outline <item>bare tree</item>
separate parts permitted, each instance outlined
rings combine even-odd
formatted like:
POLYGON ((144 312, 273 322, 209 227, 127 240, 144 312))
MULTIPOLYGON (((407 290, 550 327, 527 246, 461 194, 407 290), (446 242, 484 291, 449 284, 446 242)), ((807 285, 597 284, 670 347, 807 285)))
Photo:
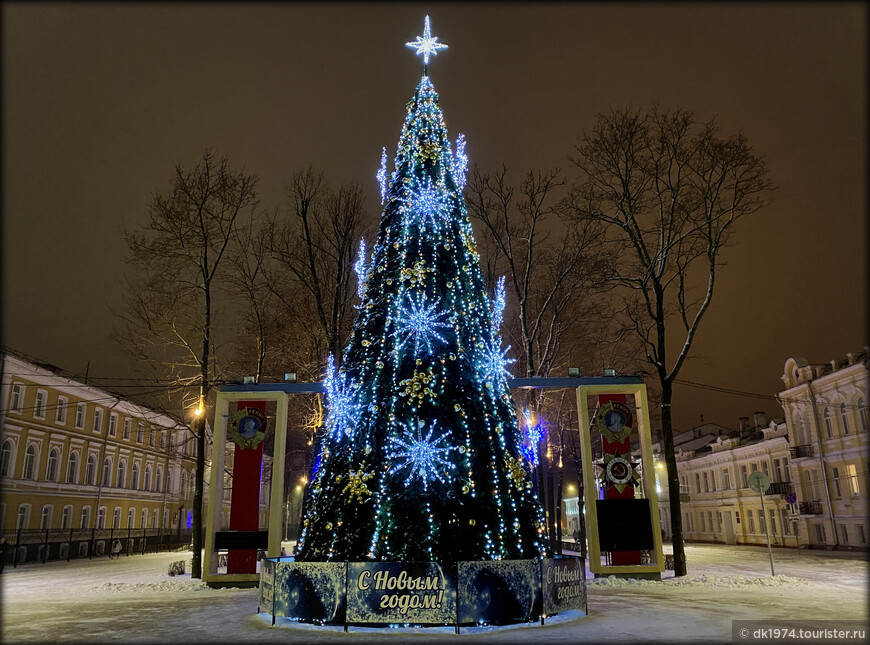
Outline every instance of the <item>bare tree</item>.
POLYGON ((743 135, 722 137, 714 120, 699 125, 691 111, 662 112, 655 106, 646 113, 632 110, 615 110, 598 116, 592 131, 582 135, 572 164, 582 173, 582 183, 572 188, 567 204, 577 217, 606 225, 609 246, 618 261, 608 279, 623 289, 625 326, 641 341, 647 363, 653 367, 660 385, 662 432, 668 479, 676 576, 686 575, 678 476, 674 450, 671 406, 674 381, 688 356, 702 320, 712 300, 722 248, 729 242, 736 220, 763 207, 771 187, 763 160, 756 156, 743 135), (670 351, 666 341, 677 338, 678 328, 681 340, 675 352, 670 351))
POLYGON ((171 375, 175 384, 183 389, 182 404, 187 406, 195 397, 198 414, 191 427, 196 445, 196 479, 193 508, 193 542, 192 577, 201 578, 202 512, 206 440, 206 417, 204 409, 215 379, 215 301, 228 247, 244 221, 240 215, 256 206, 256 177, 231 170, 228 157, 217 159, 211 151, 206 151, 191 170, 176 164, 174 182, 166 193, 156 192, 150 203, 150 222, 139 232, 127 233, 128 261, 139 269, 139 276, 128 283, 132 289, 126 293, 126 338, 136 343, 138 357, 171 375), (194 388, 197 394, 191 397, 189 388, 194 388))
POLYGON ((352 325, 355 288, 353 267, 360 238, 369 232, 362 188, 356 184, 344 185, 335 190, 330 190, 322 172, 310 168, 293 174, 287 189, 291 204, 290 211, 284 219, 273 218, 270 250, 285 271, 289 284, 275 290, 284 303, 287 311, 303 316, 297 322, 298 328, 305 333, 318 358, 318 368, 322 366, 326 353, 332 353, 340 363, 342 346, 352 325))
POLYGON ((532 171, 524 175, 517 191, 508 183, 506 167, 492 175, 484 174, 475 165, 466 190, 469 213, 484 225, 484 246, 492 248, 483 254, 487 271, 502 270, 506 273, 508 290, 516 301, 520 344, 518 362, 526 376, 547 376, 558 360, 564 335, 589 313, 590 298, 580 296, 594 290, 605 261, 601 248, 603 226, 592 220, 567 216, 560 206, 559 189, 567 183, 558 170, 532 171))

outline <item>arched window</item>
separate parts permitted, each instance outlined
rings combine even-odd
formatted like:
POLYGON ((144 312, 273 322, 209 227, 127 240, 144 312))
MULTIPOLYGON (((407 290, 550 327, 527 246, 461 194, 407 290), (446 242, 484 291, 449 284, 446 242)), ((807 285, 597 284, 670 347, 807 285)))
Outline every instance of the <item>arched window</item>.
POLYGON ((23 471, 22 476, 25 479, 34 479, 36 461, 37 459, 37 451, 35 445, 31 444, 27 447, 25 454, 23 471))
POLYGON ((119 460, 117 471, 117 475, 116 486, 119 488, 125 488, 126 462, 123 460, 119 460))
POLYGON ((167 470, 166 474, 165 491, 168 493, 173 493, 174 491, 172 485, 172 475, 171 470, 167 470))
POLYGON ((0 449, 0 476, 9 476, 12 456, 12 450, 13 446, 12 441, 7 439, 3 443, 0 449))
POLYGON ((138 463, 134 462, 131 469, 131 482, 130 487, 134 490, 138 490, 139 484, 139 467, 138 463))
POLYGON ((162 492, 162 481, 163 477, 162 468, 158 467, 156 471, 155 485, 156 492, 162 492))
POLYGON ((101 486, 106 487, 110 487, 111 465, 111 460, 109 457, 105 457, 103 464, 101 478, 101 486))
POLYGON ((52 482, 57 481, 59 456, 59 452, 57 448, 52 448, 49 453, 46 471, 46 480, 52 482))
POLYGON ((92 454, 88 456, 86 464, 85 483, 87 485, 94 485, 95 481, 96 469, 96 457, 92 454))
POLYGON ((76 483, 77 475, 78 454, 74 452, 71 452, 68 459, 66 478, 67 483, 76 483))
POLYGON ((795 436, 795 440, 797 445, 802 445, 806 443, 804 439, 803 422, 802 417, 797 413, 794 418, 795 436))
POLYGON ((186 494, 188 477, 186 470, 182 470, 181 477, 181 483, 179 493, 183 496, 186 494))
POLYGON ((865 407, 863 398, 859 398, 857 401, 858 413, 860 425, 861 432, 867 432, 868 430, 867 412, 865 407))
POLYGON ((147 491, 151 491, 151 469, 150 465, 145 467, 144 474, 144 481, 143 490, 147 491))
POLYGON ((833 438, 833 432, 829 409, 825 406, 823 413, 824 422, 826 431, 826 435, 828 439, 833 438))
POLYGON ((850 430, 848 420, 846 407, 845 403, 840 403, 840 416, 843 432, 846 435, 850 434, 850 430))

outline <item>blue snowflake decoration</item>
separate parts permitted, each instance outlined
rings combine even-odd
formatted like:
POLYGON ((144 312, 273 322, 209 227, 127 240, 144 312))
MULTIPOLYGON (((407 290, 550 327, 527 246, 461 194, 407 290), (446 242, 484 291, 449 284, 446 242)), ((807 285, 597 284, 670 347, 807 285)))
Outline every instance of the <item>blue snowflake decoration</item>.
POLYGON ((506 356, 507 352, 511 346, 501 349, 499 340, 488 347, 484 350, 482 358, 479 364, 480 372, 485 383, 488 382, 496 383, 502 378, 509 378, 511 375, 506 366, 516 361, 506 356))
POLYGON ((336 441, 340 441, 344 435, 351 436, 360 418, 361 410, 355 396, 353 384, 343 372, 336 372, 333 355, 329 355, 327 362, 327 369, 324 384, 326 390, 328 411, 325 422, 330 438, 336 441))
POLYGON ((411 293, 407 297, 407 305, 398 307, 397 331, 392 335, 403 336, 398 345, 399 351, 413 339, 414 345, 414 354, 419 355, 421 346, 425 345, 428 354, 432 354, 432 340, 436 339, 442 342, 447 342, 445 338, 438 333, 437 328, 450 328, 451 324, 442 320, 450 312, 435 310, 440 301, 440 296, 431 306, 427 306, 425 293, 421 293, 417 300, 411 293))
POLYGON ((433 186, 431 179, 427 177, 425 184, 419 186, 417 191, 412 195, 410 207, 421 229, 424 230, 428 228, 435 232, 440 228, 441 223, 446 221, 450 203, 447 193, 433 186))
POLYGON ((388 458, 396 460, 396 464, 390 469, 390 473, 394 474, 406 469, 408 474, 403 484, 407 485, 416 480, 421 480, 424 491, 428 491, 428 485, 435 480, 443 483, 442 470, 455 470, 454 464, 445 458, 454 447, 445 445, 449 432, 433 437, 438 422, 434 420, 425 437, 420 433, 424 422, 416 422, 409 424, 404 424, 404 430, 401 438, 389 437, 389 444, 395 449, 386 454, 388 458))

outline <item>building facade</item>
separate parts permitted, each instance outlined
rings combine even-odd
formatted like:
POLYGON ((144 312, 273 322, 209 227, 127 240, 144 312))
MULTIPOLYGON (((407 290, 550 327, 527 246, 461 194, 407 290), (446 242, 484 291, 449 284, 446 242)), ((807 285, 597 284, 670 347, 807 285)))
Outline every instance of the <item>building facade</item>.
POLYGON ((845 361, 834 360, 825 364, 809 364, 804 358, 791 358, 786 361, 782 377, 785 388, 778 397, 784 410, 790 446, 792 474, 798 496, 800 543, 811 548, 868 549, 868 473, 870 469, 870 435, 868 431, 868 347, 859 354, 848 354, 845 361))
MULTIPOLYGON (((173 537, 189 539, 195 486, 195 442, 189 428, 166 415, 133 403, 116 394, 69 377, 59 369, 7 351, 2 358, 0 461, 0 527, 9 544, 17 546, 16 561, 55 559, 107 553, 114 538, 125 540, 125 548, 135 550, 173 537)), ((224 527, 229 525, 232 475, 230 458, 223 500, 224 527)), ((261 484, 261 519, 267 515, 268 483, 261 484)))
MULTIPOLYGON (((767 544, 766 528, 773 546, 797 547, 799 543, 795 519, 785 497, 794 491, 790 470, 790 456, 786 424, 776 420, 768 422, 763 412, 757 412, 751 425, 748 417, 741 417, 737 431, 711 424, 677 435, 675 445, 679 479, 684 538, 688 541, 734 544, 767 544), (749 487, 749 477, 755 470, 769 476, 771 484, 762 501, 760 494, 749 487)), ((667 482, 663 461, 657 469, 657 483, 661 492, 659 510, 666 537, 670 539, 670 512, 667 495, 667 482)))

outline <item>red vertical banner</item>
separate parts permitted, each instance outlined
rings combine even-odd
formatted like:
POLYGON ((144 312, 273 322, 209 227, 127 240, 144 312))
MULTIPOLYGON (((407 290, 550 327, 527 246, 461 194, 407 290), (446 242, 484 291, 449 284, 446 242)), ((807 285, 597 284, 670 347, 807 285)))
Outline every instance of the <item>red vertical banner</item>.
MULTIPOLYGON (((266 426, 266 402, 255 402, 246 401, 237 403, 237 412, 231 417, 227 434, 228 438, 235 443, 233 463, 232 496, 229 527, 231 531, 257 531, 259 527, 259 500, 261 481, 263 448, 266 426)), ((257 553, 256 549, 229 549, 227 560, 227 573, 256 573, 257 553)), ((219 495, 218 500, 223 498, 219 495)))
MULTIPOLYGON (((595 414, 595 422, 601 433, 602 450, 604 462, 604 498, 608 500, 623 499, 635 499, 635 483, 639 480, 631 454, 631 435, 634 425, 634 416, 626 401, 626 394, 604 394, 598 396, 598 407, 595 414)), ((611 565, 626 565, 641 564, 641 551, 611 551, 611 565)))

